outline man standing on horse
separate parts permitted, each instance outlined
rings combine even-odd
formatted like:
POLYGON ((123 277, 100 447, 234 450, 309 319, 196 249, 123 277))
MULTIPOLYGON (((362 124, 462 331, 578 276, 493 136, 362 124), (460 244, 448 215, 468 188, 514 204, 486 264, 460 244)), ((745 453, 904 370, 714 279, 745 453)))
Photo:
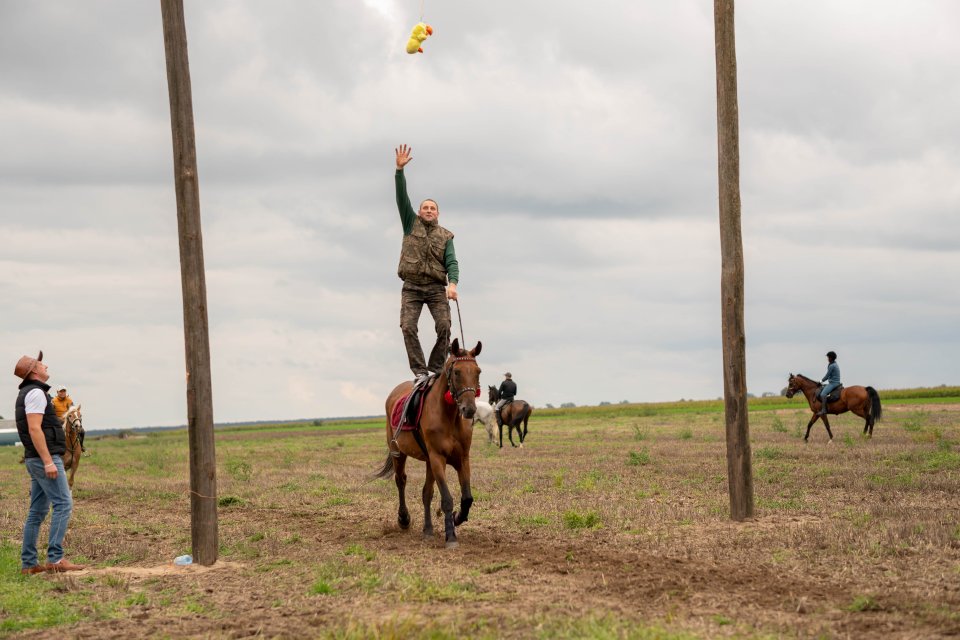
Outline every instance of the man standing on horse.
POLYGON ((498 424, 501 428, 503 426, 501 414, 501 408, 515 399, 517 392, 517 385, 512 379, 512 374, 508 372, 504 374, 505 379, 501 384, 498 390, 499 400, 495 407, 495 412, 498 424))
POLYGON ((438 224, 439 210, 436 200, 428 199, 421 202, 418 213, 413 210, 407 191, 403 167, 412 160, 410 147, 402 145, 396 150, 396 170, 395 177, 396 199, 404 234, 398 272, 398 276, 403 280, 401 318, 400 324, 410 367, 418 382, 422 382, 431 373, 440 371, 446 358, 450 342, 451 318, 448 300, 457 300, 457 284, 459 277, 459 267, 453 243, 454 234, 438 224), (434 320, 437 338, 430 355, 429 361, 425 361, 418 335, 418 320, 425 304, 434 320))
POLYGON ((840 372, 839 367, 836 362, 837 355, 834 351, 830 351, 825 355, 828 359, 828 366, 827 371, 820 383, 824 385, 820 393, 821 408, 820 409, 820 415, 827 415, 827 399, 830 393, 835 389, 840 386, 840 372))
POLYGON ((57 417, 49 393, 50 386, 45 383, 49 380, 48 368, 42 361, 42 350, 36 359, 25 355, 16 364, 14 374, 23 380, 15 405, 15 416, 19 436, 25 451, 25 466, 31 478, 30 506, 24 526, 21 556, 22 565, 21 573, 26 575, 49 571, 59 572, 83 569, 83 565, 73 564, 64 558, 63 543, 72 510, 73 502, 64 467, 62 457, 66 450, 66 438, 61 421, 57 417), (50 526, 46 563, 38 563, 37 542, 40 527, 52 505, 53 509, 50 526))

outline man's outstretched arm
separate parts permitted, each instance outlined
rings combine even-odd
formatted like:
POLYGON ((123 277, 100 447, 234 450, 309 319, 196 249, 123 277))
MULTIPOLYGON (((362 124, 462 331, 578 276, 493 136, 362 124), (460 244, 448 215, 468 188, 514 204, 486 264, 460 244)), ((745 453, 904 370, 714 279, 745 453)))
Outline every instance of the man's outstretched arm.
POLYGON ((405 177, 402 169, 413 159, 410 154, 412 149, 406 145, 402 145, 395 150, 396 154, 396 170, 395 177, 396 199, 404 233, 404 235, 410 234, 417 213, 413 209, 407 191, 405 177))

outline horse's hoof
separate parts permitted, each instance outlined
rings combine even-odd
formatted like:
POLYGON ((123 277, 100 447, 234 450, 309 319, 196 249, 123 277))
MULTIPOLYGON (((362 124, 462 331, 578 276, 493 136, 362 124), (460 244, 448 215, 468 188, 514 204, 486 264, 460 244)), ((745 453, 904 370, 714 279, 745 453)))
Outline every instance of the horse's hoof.
POLYGON ((522 449, 524 445, 523 444, 522 442, 519 446, 519 448, 521 448, 522 449))
POLYGON ((410 520, 408 519, 406 520, 398 519, 398 525, 402 530, 406 530, 409 528, 410 524, 410 520))
POLYGON ((828 445, 833 443, 833 438, 830 438, 827 443, 828 445))
POLYGON ((421 537, 424 542, 432 542, 434 539, 434 534, 431 532, 423 532, 421 537))
POLYGON ((454 549, 458 547, 458 542, 455 540, 450 540, 445 543, 445 548, 448 549, 454 549))

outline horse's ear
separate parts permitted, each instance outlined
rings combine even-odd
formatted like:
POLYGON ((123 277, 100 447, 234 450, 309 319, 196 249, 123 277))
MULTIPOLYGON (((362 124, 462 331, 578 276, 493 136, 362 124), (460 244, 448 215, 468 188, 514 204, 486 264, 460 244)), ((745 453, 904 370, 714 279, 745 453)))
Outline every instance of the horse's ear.
POLYGON ((456 357, 460 355, 460 351, 459 340, 458 338, 454 338, 450 348, 452 355, 456 357))
POLYGON ((482 346, 482 342, 478 341, 476 345, 472 351, 472 355, 475 357, 478 356, 481 352, 482 346))

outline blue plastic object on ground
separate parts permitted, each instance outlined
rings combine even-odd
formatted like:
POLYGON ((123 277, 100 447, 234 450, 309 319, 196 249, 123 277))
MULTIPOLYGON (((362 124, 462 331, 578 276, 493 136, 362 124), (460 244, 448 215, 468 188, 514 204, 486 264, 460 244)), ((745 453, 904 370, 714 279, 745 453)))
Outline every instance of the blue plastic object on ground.
POLYGON ((174 564, 182 566, 192 564, 193 560, 191 555, 187 554, 179 556, 174 559, 174 564))

